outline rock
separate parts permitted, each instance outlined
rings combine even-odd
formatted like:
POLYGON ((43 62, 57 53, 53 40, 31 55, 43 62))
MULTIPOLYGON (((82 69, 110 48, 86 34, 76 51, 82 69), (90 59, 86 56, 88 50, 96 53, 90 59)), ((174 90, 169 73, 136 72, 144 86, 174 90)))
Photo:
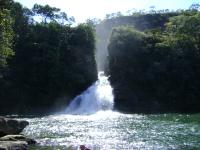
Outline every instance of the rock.
POLYGON ((31 145, 36 144, 36 141, 32 139, 28 138, 23 135, 6 135, 8 136, 1 137, 0 140, 0 150, 26 150, 28 149, 28 145, 31 145))
POLYGON ((28 138, 23 135, 19 135, 19 134, 29 123, 26 121, 19 121, 14 119, 10 119, 2 117, 0 117, 0 150, 26 150, 28 149, 28 145, 36 144, 36 141, 32 139, 28 138))
POLYGON ((32 139, 28 138, 23 135, 7 135, 5 136, 0 138, 0 141, 23 141, 27 142, 28 145, 36 144, 36 141, 32 139))
POLYGON ((11 141, 13 142, 7 141, 0 141, 0 150, 28 150, 28 144, 24 141, 11 141))
POLYGON ((28 125, 30 124, 26 121, 19 121, 14 119, 10 119, 2 117, 0 117, 0 137, 11 134, 17 134, 21 133, 24 128, 28 125))

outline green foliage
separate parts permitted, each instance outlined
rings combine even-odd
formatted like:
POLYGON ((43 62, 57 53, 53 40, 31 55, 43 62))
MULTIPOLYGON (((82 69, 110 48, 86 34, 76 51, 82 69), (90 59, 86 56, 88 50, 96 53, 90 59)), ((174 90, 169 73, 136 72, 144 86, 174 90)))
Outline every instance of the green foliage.
POLYGON ((200 89, 200 84, 199 80, 200 72, 198 68, 200 67, 200 56, 199 37, 200 29, 199 12, 187 11, 169 19, 169 20, 166 24, 167 29, 161 30, 155 29, 144 32, 140 32, 130 27, 122 27, 113 29, 110 41, 109 50, 109 62, 111 78, 111 82, 114 88, 114 93, 116 97, 116 107, 122 110, 140 112, 170 112, 174 111, 183 112, 195 112, 199 111, 199 104, 200 93, 198 92, 200 89))
POLYGON ((0 55, 5 58, 3 63, 6 64, 6 60, 13 54, 16 53, 8 62, 8 68, 3 70, 4 76, 1 77, 0 82, 0 99, 3 100, 0 104, 0 113, 7 112, 12 109, 11 113, 16 112, 21 113, 33 111, 42 112, 55 110, 56 109, 65 108, 67 104, 73 97, 79 94, 94 82, 97 77, 96 66, 94 54, 95 48, 95 38, 94 29, 90 25, 84 24, 79 25, 76 27, 71 27, 60 21, 53 21, 58 17, 62 17, 58 19, 68 19, 66 13, 60 13, 57 8, 46 6, 35 5, 35 12, 45 18, 44 22, 41 23, 33 21, 32 11, 27 8, 23 8, 20 3, 13 3, 8 6, 9 10, 1 11, 0 14, 0 24, 2 33, 0 47, 0 55), (14 43, 12 52, 12 39, 14 43))
POLYGON ((42 5, 35 4, 33 7, 32 11, 33 9, 33 11, 36 15, 40 15, 44 18, 44 22, 47 23, 47 19, 51 19, 52 20, 57 16, 54 14, 60 11, 60 9, 54 7, 50 7, 49 5, 42 6, 42 5))
POLYGON ((187 12, 175 17, 170 18, 170 20, 167 24, 167 31, 171 33, 172 34, 176 37, 177 36, 181 36, 190 37, 190 38, 198 43, 200 39, 200 14, 199 12, 195 12, 191 11, 193 12, 187 12))
POLYGON ((162 31, 165 29, 165 24, 168 20, 170 16, 175 16, 179 14, 175 12, 166 13, 162 12, 163 13, 154 13, 148 14, 150 13, 144 13, 138 12, 133 14, 129 16, 124 16, 112 17, 104 20, 98 24, 96 26, 96 32, 98 33, 97 42, 98 49, 101 49, 101 51, 98 51, 97 56, 98 63, 99 62, 106 62, 104 63, 98 64, 98 69, 101 70, 106 70, 109 68, 107 64, 108 64, 106 57, 107 57, 107 47, 112 30, 114 27, 127 26, 133 27, 138 30, 140 31, 151 30, 149 29, 156 31, 155 34, 159 31, 161 32, 162 31))
MULTIPOLYGON (((140 12, 135 12, 128 16, 124 16, 120 13, 108 15, 106 20, 100 22, 97 20, 88 20, 87 24, 81 24, 75 27, 69 27, 75 21, 73 17, 68 17, 66 13, 62 12, 57 8, 47 5, 43 6, 35 4, 32 10, 27 8, 23 8, 21 4, 10 0, 0 1, 0 101, 0 113, 12 110, 14 112, 28 112, 32 110, 39 112, 47 110, 51 112, 50 108, 63 107, 75 96, 83 91, 95 81, 97 77, 96 67, 94 54, 95 52, 95 25, 97 31, 102 33, 102 40, 105 44, 112 30, 109 47, 109 55, 110 79, 113 86, 116 99, 116 108, 127 111, 144 112, 178 111, 185 112, 194 112, 199 111, 200 87, 200 24, 200 20, 199 5, 195 4, 188 10, 180 10, 176 12, 170 12, 166 10, 155 12, 153 6, 150 13, 140 12), (33 15, 42 16, 43 22, 36 22, 33 15)), ((104 45, 102 51, 106 49, 104 45)))
MULTIPOLYGON (((13 31, 12 27, 13 21, 10 15, 10 11, 6 9, 2 9, 4 10, 0 10, 0 68, 3 67, 5 67, 7 64, 7 59, 14 55, 13 48, 12 50, 13 38, 13 31)), ((1 72, 0 74, 1 76, 1 72)))
POLYGON ((0 3, 0 10, 7 9, 7 10, 10 9, 11 5, 13 4, 13 0, 1 0, 0 3))
POLYGON ((66 13, 64 12, 60 12, 60 9, 55 7, 52 7, 48 5, 43 6, 38 4, 35 4, 33 7, 31 12, 28 12, 28 14, 39 16, 41 16, 43 18, 42 22, 46 24, 47 22, 51 22, 51 21, 55 22, 59 22, 64 25, 67 21, 68 24, 72 24, 74 21, 75 23, 75 21, 74 17, 68 17, 66 13))
MULTIPOLYGON (((55 23, 52 22, 48 24, 41 24, 31 25, 29 34, 26 40, 27 42, 20 46, 18 52, 15 57, 13 63, 13 71, 12 75, 15 76, 14 84, 21 90, 18 93, 23 90, 23 94, 19 95, 20 99, 24 105, 29 106, 42 107, 51 106, 56 103, 57 98, 66 96, 71 98, 78 94, 89 86, 93 82, 96 80, 96 67, 94 57, 94 38, 93 31, 86 25, 81 25, 77 27, 73 28, 55 23)), ((65 99, 65 104, 69 103, 69 99, 65 99)))

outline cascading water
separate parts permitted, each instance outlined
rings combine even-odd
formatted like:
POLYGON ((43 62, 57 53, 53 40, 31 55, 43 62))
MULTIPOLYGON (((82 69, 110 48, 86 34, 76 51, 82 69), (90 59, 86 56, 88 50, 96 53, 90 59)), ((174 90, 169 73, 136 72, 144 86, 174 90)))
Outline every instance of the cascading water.
POLYGON ((72 114, 91 114, 101 110, 112 110, 114 103, 114 97, 112 93, 112 88, 108 79, 109 77, 105 76, 104 71, 107 67, 107 60, 108 52, 107 48, 109 39, 111 32, 112 31, 102 24, 96 26, 96 38, 98 39, 96 43, 96 55, 95 53, 97 67, 98 73, 98 80, 86 90, 81 94, 74 98, 67 108, 65 113, 72 114))
POLYGON ((98 80, 91 86, 85 91, 81 94, 74 98, 74 99, 69 105, 66 110, 66 113, 73 114, 90 114, 94 113, 98 111, 105 110, 112 110, 114 103, 114 97, 112 93, 112 88, 108 79, 110 77, 105 76, 104 73, 105 72, 99 72, 98 75, 98 80))

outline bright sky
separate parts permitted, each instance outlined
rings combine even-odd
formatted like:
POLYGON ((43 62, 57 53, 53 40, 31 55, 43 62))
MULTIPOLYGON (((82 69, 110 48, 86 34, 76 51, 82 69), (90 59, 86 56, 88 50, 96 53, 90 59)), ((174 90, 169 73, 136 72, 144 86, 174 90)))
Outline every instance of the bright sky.
POLYGON ((14 0, 18 2, 19 2, 24 6, 31 8, 35 3, 43 5, 48 4, 51 6, 59 8, 68 14, 68 16, 74 16, 77 23, 83 22, 87 19, 97 18, 104 19, 106 14, 114 13, 119 11, 123 13, 124 13, 129 10, 134 8, 137 10, 143 10, 141 9, 149 10, 150 5, 151 6, 155 6, 156 9, 168 9, 172 10, 181 9, 185 9, 189 8, 190 5, 194 3, 199 3, 200 5, 200 0, 14 0))

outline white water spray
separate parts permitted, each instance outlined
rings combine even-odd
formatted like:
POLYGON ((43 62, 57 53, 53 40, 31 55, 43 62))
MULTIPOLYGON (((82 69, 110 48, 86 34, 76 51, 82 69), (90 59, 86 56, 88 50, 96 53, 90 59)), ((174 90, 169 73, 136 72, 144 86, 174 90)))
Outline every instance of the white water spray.
POLYGON ((112 92, 112 88, 108 79, 110 77, 106 77, 104 74, 104 72, 99 72, 98 76, 98 80, 85 91, 81 94, 74 98, 72 102, 69 105, 66 110, 66 113, 73 114, 90 114, 98 112, 96 111, 107 110, 111 110, 113 109, 114 101, 114 97, 112 92))
POLYGON ((114 101, 114 97, 112 92, 112 88, 108 79, 109 77, 105 76, 104 72, 107 68, 108 61, 107 60, 108 52, 107 48, 109 39, 111 33, 111 29, 101 23, 97 26, 96 27, 96 34, 98 41, 97 39, 96 46, 96 52, 95 56, 96 60, 98 75, 98 80, 86 90, 81 94, 75 97, 69 105, 66 110, 66 113, 73 114, 92 114, 102 110, 111 110, 113 109, 114 101))

